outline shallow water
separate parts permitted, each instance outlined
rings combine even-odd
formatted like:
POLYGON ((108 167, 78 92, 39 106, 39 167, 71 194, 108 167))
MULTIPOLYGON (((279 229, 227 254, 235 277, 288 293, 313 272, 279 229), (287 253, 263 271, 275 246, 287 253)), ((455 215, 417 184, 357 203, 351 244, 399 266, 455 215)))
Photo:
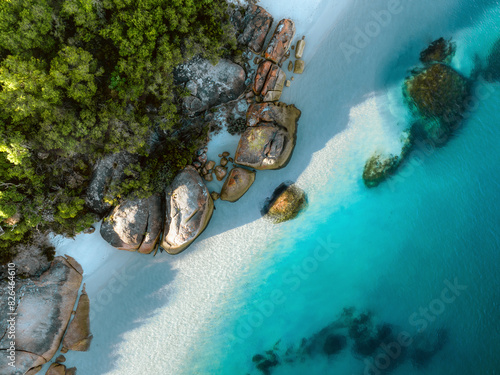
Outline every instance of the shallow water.
MULTIPOLYGON (((411 123, 401 95, 401 83, 407 73, 418 61, 418 52, 434 39, 452 37, 457 44, 457 52, 452 65, 465 75, 470 75, 476 54, 485 62, 488 50, 500 35, 500 7, 493 2, 443 2, 429 15, 431 2, 403 2, 403 10, 365 47, 347 63, 339 46, 352 31, 370 21, 371 10, 382 10, 386 2, 357 2, 329 33, 286 99, 302 109, 298 145, 292 163, 301 158, 311 164, 298 178, 298 183, 309 192, 309 208, 297 219, 273 230, 273 239, 262 238, 250 265, 231 289, 225 291, 223 302, 200 335, 184 369, 185 374, 258 374, 251 357, 273 348, 278 341, 282 363, 286 348, 294 347, 340 317, 343 309, 352 305, 359 311, 371 311, 375 322, 393 324, 395 333, 405 332, 433 336, 440 328, 448 333, 448 341, 425 366, 416 369, 408 358, 391 374, 500 374, 499 285, 500 212, 498 202, 500 163, 500 118, 497 110, 500 99, 500 84, 481 81, 476 87, 475 100, 462 125, 443 148, 419 145, 394 178, 372 190, 365 189, 361 178, 362 168, 368 156, 375 150, 398 150, 400 131, 411 123), (325 133, 334 137, 310 157, 306 152, 323 141, 325 133), (446 296, 451 285, 455 285, 453 302, 446 296)), ((272 374, 352 374, 375 373, 362 357, 353 354, 350 340, 348 348, 330 358, 317 354, 289 364, 281 364, 272 369, 272 374)))

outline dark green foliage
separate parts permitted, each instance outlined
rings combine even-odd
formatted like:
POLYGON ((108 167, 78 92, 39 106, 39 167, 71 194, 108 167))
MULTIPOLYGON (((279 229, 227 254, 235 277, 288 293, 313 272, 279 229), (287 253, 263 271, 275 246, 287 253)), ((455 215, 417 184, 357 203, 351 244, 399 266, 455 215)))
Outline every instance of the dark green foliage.
POLYGON ((141 163, 129 166, 128 177, 122 184, 111 188, 109 199, 115 200, 130 192, 145 196, 162 189, 185 164, 190 162, 198 142, 196 137, 185 137, 185 141, 168 138, 154 155, 148 155, 148 140, 155 122, 165 134, 179 123, 178 91, 173 84, 173 68, 198 53, 214 61, 235 48, 235 38, 229 22, 228 5, 225 0, 101 0, 11 0, 0 2, 0 222, 5 232, 0 238, 0 256, 3 263, 9 258, 9 250, 14 243, 28 240, 34 230, 49 230, 72 235, 90 225, 97 218, 86 210, 83 197, 91 175, 91 165, 101 156, 111 152, 125 151, 142 155, 141 163), (19 215, 20 221, 7 220, 15 215, 19 215))

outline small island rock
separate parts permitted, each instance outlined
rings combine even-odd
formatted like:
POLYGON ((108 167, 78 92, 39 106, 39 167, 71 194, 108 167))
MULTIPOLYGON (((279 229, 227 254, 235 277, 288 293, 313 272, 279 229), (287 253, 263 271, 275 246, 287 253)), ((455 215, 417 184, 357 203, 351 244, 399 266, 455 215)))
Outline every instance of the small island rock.
POLYGON ((273 222, 278 223, 294 219, 307 205, 307 198, 305 192, 294 184, 286 183, 282 183, 274 192, 271 198, 267 200, 263 209, 262 214, 273 222))

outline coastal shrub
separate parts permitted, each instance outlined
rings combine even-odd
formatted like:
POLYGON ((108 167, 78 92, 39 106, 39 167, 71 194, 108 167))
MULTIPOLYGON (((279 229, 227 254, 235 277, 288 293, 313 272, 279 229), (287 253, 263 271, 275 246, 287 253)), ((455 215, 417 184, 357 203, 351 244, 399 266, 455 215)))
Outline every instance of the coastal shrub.
POLYGON ((188 163, 198 142, 197 137, 184 136, 181 140, 171 134, 180 123, 177 91, 173 82, 173 67, 198 54, 215 61, 225 53, 231 53, 236 47, 236 39, 229 20, 230 6, 225 0, 143 0, 139 2, 127 0, 11 0, 0 2, 0 220, 3 232, 0 236, 0 256, 2 263, 8 261, 13 244, 28 240, 35 231, 51 231, 72 235, 88 226, 96 217, 85 208, 84 199, 93 164, 105 154, 124 151, 141 155, 141 163, 129 167, 125 181, 114 188, 109 198, 114 201, 133 191, 145 196, 161 189, 172 180, 176 172, 188 163), (148 141, 155 126, 166 135, 162 151, 150 156, 148 141), (16 214, 20 219, 15 222, 9 219, 16 214))

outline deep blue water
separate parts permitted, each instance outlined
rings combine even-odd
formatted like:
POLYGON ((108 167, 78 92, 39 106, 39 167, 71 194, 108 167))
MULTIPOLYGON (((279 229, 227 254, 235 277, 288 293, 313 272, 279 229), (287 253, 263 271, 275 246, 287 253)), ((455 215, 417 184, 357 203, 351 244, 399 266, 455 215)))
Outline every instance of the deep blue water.
MULTIPOLYGON (((295 220, 281 225, 278 238, 260 243, 261 258, 241 278, 192 353, 186 374, 261 374, 252 358, 257 354, 280 363, 269 371, 273 374, 358 374, 381 373, 386 364, 394 367, 390 374, 500 374, 500 272, 500 206, 498 202, 500 182, 500 83, 478 82, 469 111, 461 126, 444 147, 417 146, 395 176, 375 189, 366 189, 360 176, 367 156, 387 138, 391 139, 411 121, 401 94, 402 79, 418 61, 418 52, 434 39, 451 36, 458 46, 452 65, 467 76, 473 68, 475 54, 485 64, 491 46, 500 36, 500 5, 494 1, 467 1, 421 23, 415 19, 427 13, 422 5, 410 2, 397 20, 352 62, 339 61, 339 35, 349 35, 349 20, 345 20, 328 35, 301 79, 287 99, 302 108, 297 149, 290 165, 298 158, 309 161, 311 145, 322 144, 332 156, 322 160, 325 165, 298 179, 309 193, 310 207, 295 220), (355 328, 352 320, 341 319, 343 309, 354 307, 354 318, 366 312, 373 327, 390 325, 392 334, 379 341, 372 357, 358 354, 347 330, 355 328), (345 347, 330 358, 324 354, 322 342, 306 352, 299 352, 303 340, 310 343, 315 334, 335 321, 339 325, 330 332, 346 337, 345 347), (400 353, 390 343, 409 336, 412 342, 400 353), (331 143, 324 141, 325 133, 331 135, 331 143), (393 348, 393 353, 384 352, 383 346, 393 348), (274 348, 275 357, 265 352, 274 348)), ((366 20, 361 14, 359 24, 366 20)))

